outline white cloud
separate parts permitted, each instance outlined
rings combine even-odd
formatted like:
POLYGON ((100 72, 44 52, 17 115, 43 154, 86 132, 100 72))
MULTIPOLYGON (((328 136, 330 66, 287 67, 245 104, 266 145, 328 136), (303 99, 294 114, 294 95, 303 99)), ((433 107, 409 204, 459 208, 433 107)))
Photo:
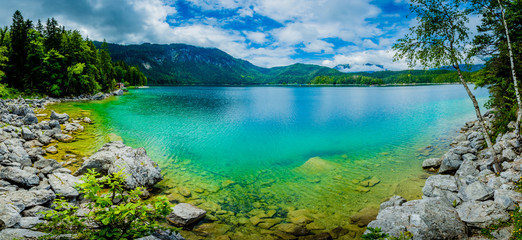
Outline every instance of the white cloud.
POLYGON ((368 71, 379 71, 384 69, 375 66, 373 65, 383 65, 384 68, 388 70, 401 70, 408 69, 406 62, 402 61, 393 62, 393 57, 395 53, 393 51, 385 50, 370 50, 366 51, 358 52, 342 55, 337 55, 332 59, 323 61, 321 65, 329 67, 334 67, 341 64, 349 64, 351 68, 347 70, 351 72, 368 71), (367 64, 370 64, 374 66, 369 66, 367 64))
POLYGON ((310 42, 305 45, 305 48, 302 49, 303 51, 311 53, 323 53, 330 54, 334 52, 333 48, 334 46, 333 44, 323 41, 319 40, 315 40, 317 41, 310 42))
MULTIPOLYGON (((0 0, 0 25, 10 25, 12 13, 19 8, 25 17, 35 20, 39 18, 43 20, 54 17, 69 29, 77 29, 92 39, 125 44, 149 42, 156 43, 184 43, 204 47, 216 47, 236 57, 250 61, 255 64, 266 67, 278 66, 300 62, 312 63, 318 60, 296 59, 295 55, 298 49, 308 53, 336 54, 336 56, 322 65, 333 66, 343 63, 363 65, 367 63, 383 64, 390 69, 401 67, 395 63, 390 63, 390 57, 383 51, 390 48, 396 38, 385 35, 391 31, 400 32, 395 25, 386 29, 367 22, 369 18, 379 17, 381 10, 370 1, 324 0, 187 0, 192 4, 204 10, 233 10, 237 15, 225 20, 202 16, 186 21, 168 17, 177 15, 177 10, 173 7, 176 0, 44 0, 37 1, 29 0, 0 0), (283 26, 269 31, 224 29, 225 23, 255 16, 264 16, 278 22, 283 26), (342 39, 353 44, 346 46, 335 46, 326 39, 342 39)), ((393 0, 401 3, 406 0, 393 0)))
POLYGON ((246 31, 245 34, 249 40, 255 43, 262 44, 266 42, 267 42, 266 34, 261 32, 250 32, 246 31))

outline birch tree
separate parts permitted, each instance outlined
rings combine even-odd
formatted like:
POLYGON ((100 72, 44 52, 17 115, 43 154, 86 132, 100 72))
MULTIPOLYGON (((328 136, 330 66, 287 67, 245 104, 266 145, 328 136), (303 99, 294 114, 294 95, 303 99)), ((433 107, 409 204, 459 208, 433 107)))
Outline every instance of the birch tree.
MULTIPOLYGON (((475 96, 471 91, 462 73, 461 65, 469 63, 471 55, 469 37, 469 28, 467 27, 469 10, 463 6, 467 3, 463 0, 411 0, 410 9, 411 13, 415 15, 418 22, 415 26, 411 27, 409 33, 394 44, 393 48, 396 52, 394 56, 395 60, 405 59, 410 67, 415 67, 419 62, 423 67, 436 68, 450 65, 457 71, 460 81, 472 102, 489 150, 494 153, 491 137, 475 96)), ((492 154, 494 158, 494 168, 497 173, 501 171, 500 164, 495 154, 492 154)))
MULTIPOLYGON (((522 104, 515 66, 514 56, 509 27, 506 18, 504 4, 502 0, 472 0, 474 7, 480 13, 482 13, 484 19, 483 22, 490 25, 501 25, 505 36, 495 36, 495 33, 490 31, 489 33, 478 35, 475 42, 478 44, 477 49, 481 50, 488 49, 487 46, 488 41, 483 41, 489 39, 489 43, 492 45, 498 45, 498 41, 504 41, 507 46, 511 72, 511 77, 513 81, 514 89, 518 108, 515 129, 515 133, 518 137, 520 134, 520 124, 522 117, 522 104)), ((499 52, 499 48, 495 48, 489 51, 499 52)), ((481 52, 487 54, 492 52, 484 51, 481 52)), ((481 31, 487 31, 483 26, 481 31)))

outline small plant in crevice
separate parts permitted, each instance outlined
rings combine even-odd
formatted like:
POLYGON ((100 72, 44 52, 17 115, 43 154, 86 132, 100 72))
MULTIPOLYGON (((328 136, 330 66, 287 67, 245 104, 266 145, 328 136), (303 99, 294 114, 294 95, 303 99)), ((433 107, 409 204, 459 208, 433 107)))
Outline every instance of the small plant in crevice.
POLYGON ((45 212, 45 217, 48 223, 39 225, 39 230, 50 233, 42 239, 52 239, 61 234, 73 234, 73 238, 80 239, 134 239, 152 234, 155 230, 165 229, 161 223, 165 221, 165 218, 171 211, 169 203, 165 197, 159 197, 153 200, 145 201, 140 198, 142 194, 141 187, 128 191, 124 188, 124 176, 121 171, 106 177, 98 178, 99 174, 91 170, 81 178, 83 182, 77 185, 80 193, 82 193, 85 199, 90 200, 87 204, 87 211, 84 217, 78 216, 78 207, 73 205, 61 197, 53 202, 54 209, 49 211, 45 212))
POLYGON ((373 228, 369 227, 366 229, 370 231, 370 232, 363 235, 362 234, 362 239, 367 240, 386 240, 384 239, 391 240, 408 240, 413 238, 413 237, 412 233, 408 232, 401 232, 399 237, 391 236, 389 234, 385 233, 379 228, 373 228))

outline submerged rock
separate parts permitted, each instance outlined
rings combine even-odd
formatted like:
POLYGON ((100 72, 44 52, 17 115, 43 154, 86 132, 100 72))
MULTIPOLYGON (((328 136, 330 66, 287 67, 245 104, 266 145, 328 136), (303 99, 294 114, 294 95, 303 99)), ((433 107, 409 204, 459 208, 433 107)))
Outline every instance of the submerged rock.
POLYGON ((309 174, 313 174, 329 172, 338 168, 337 164, 319 157, 315 157, 308 159, 305 163, 295 169, 298 171, 303 172, 309 174))
POLYGON ((59 114, 52 110, 50 118, 52 120, 56 120, 61 124, 63 124, 69 120, 69 115, 65 113, 61 114, 59 114))
POLYGON ((134 149, 125 145, 121 142, 111 142, 106 144, 95 153, 87 159, 77 171, 74 175, 80 175, 86 173, 88 169, 93 169, 103 175, 112 174, 122 170, 125 177, 125 186, 130 189, 133 189, 137 187, 150 187, 163 179, 159 168, 156 163, 151 160, 147 155, 146 151, 142 148, 134 149))
POLYGON ((187 203, 181 203, 172 208, 172 212, 167 216, 167 220, 176 226, 186 226, 191 224, 201 219, 205 216, 206 212, 206 211, 187 203))
POLYGON ((422 166, 424 168, 436 168, 440 167, 442 160, 441 158, 429 158, 425 160, 424 159, 422 166))

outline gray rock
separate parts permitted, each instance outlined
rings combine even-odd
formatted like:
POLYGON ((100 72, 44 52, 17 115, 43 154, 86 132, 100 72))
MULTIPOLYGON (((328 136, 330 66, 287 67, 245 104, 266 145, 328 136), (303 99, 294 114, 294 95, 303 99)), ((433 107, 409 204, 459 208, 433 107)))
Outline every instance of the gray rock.
POLYGON ((45 152, 52 154, 56 154, 58 151, 55 145, 51 146, 50 146, 44 150, 47 151, 45 152))
POLYGON ((21 209, 23 210, 30 207, 44 204, 54 200, 56 196, 54 192, 50 190, 27 190, 19 189, 18 191, 9 193, 8 195, 4 196, 7 199, 12 202, 17 206, 23 206, 21 209))
POLYGON ((162 179, 159 167, 147 156, 146 151, 142 148, 134 149, 125 145, 121 142, 112 142, 106 144, 94 154, 84 161, 82 165, 74 175, 80 175, 86 173, 88 169, 94 169, 103 175, 115 173, 122 170, 126 177, 125 186, 130 189, 132 189, 140 186, 147 187, 151 187, 162 179))
POLYGON ((56 134, 55 133, 54 138, 57 140, 61 142, 69 142, 73 141, 73 137, 69 135, 65 134, 56 134))
POLYGON ((25 239, 36 239, 40 237, 44 236, 47 234, 40 232, 26 229, 22 229, 8 228, 1 231, 0 232, 0 240, 4 240, 25 239))
POLYGON ((30 114, 25 115, 23 119, 23 124, 26 125, 37 124, 38 122, 38 121, 37 117, 33 114, 29 113, 30 114))
POLYGON ((27 217, 37 217, 41 219, 43 219, 45 215, 44 212, 52 210, 51 209, 46 207, 40 206, 34 206, 34 207, 27 209, 22 212, 22 216, 27 217))
POLYGON ((514 149, 508 148, 507 148, 502 151, 502 157, 504 161, 514 161, 517 156, 517 154, 512 150, 514 149))
POLYGON ((486 185, 480 181, 476 181, 463 188, 461 192, 462 198, 465 201, 484 201, 489 199, 493 197, 494 191, 486 185))
POLYGON ((491 200, 482 202, 480 201, 473 201, 465 202, 458 206, 456 209, 461 220, 471 227, 482 228, 498 223, 500 221, 507 221, 510 217, 507 211, 504 210, 504 206, 491 200))
POLYGON ((482 140, 475 140, 470 142, 472 143, 470 144, 472 148, 478 151, 484 149, 484 142, 486 141, 482 140))
POLYGON ((51 172, 56 173, 68 174, 68 175, 72 174, 72 171, 70 169, 64 168, 59 168, 51 172))
POLYGON ((93 96, 92 97, 93 100, 102 100, 106 98, 106 96, 102 93, 100 92, 98 93, 93 96))
POLYGON ((52 120, 56 120, 61 124, 63 124, 69 120, 69 115, 65 113, 61 114, 55 113, 57 112, 52 111, 51 114, 50 119, 52 120))
POLYGON ((400 206, 404 203, 406 202, 406 198, 405 200, 403 197, 395 195, 396 196, 392 196, 388 201, 381 203, 380 208, 381 211, 386 208, 389 207, 400 206))
POLYGON ((49 183, 56 194, 61 196, 64 197, 75 197, 79 195, 79 193, 76 188, 76 185, 81 182, 78 178, 69 174, 59 173, 53 173, 48 176, 49 182, 49 183))
POLYGON ((123 95, 123 91, 124 90, 121 89, 117 90, 113 92, 111 93, 116 96, 120 96, 123 95))
POLYGON ((92 123, 92 120, 90 118, 86 117, 84 119, 83 117, 83 122, 88 123, 92 123))
POLYGON ((429 158, 425 160, 424 159, 422 166, 424 168, 433 168, 431 167, 437 168, 441 165, 442 159, 440 158, 429 158))
POLYGON ((25 127, 22 127, 22 138, 26 140, 32 140, 36 138, 36 136, 34 135, 32 131, 25 127))
POLYGON ((28 187, 34 186, 39 184, 40 180, 38 176, 30 173, 21 169, 13 167, 4 167, 0 166, 0 179, 2 179, 10 181, 19 184, 23 186, 28 187))
POLYGON ((66 123, 64 129, 64 131, 70 132, 83 131, 84 131, 84 127, 78 123, 66 123))
POLYGON ((462 155, 470 153, 474 153, 477 151, 469 147, 459 146, 457 146, 449 150, 458 155, 462 155))
POLYGON ((423 194, 428 197, 432 197, 433 195, 434 190, 438 189, 446 191, 457 192, 458 188, 456 180, 454 176, 446 175, 434 175, 429 177, 426 181, 425 185, 422 190, 423 194))
POLYGON ((50 125, 48 126, 52 129, 61 129, 60 122, 57 120, 51 120, 48 125, 50 125))
POLYGON ((187 203, 181 203, 171 208, 172 212, 167 216, 167 220, 173 224, 177 226, 186 226, 191 224, 201 219, 205 216, 206 212, 206 211, 187 203))
POLYGON ((9 152, 9 150, 5 143, 3 141, 1 142, 0 143, 0 154, 5 154, 9 152))
POLYGON ((521 144, 519 140, 517 139, 514 139, 510 140, 505 141, 512 147, 516 149, 520 149, 521 148, 521 144))
POLYGON ((38 224, 44 222, 37 217, 22 217, 19 223, 20 228, 29 229, 34 227, 38 224))
POLYGON ((425 199, 410 201, 405 203, 401 206, 393 207, 389 207, 379 212, 377 219, 371 222, 368 227, 376 228, 378 227, 384 232, 396 237, 399 237, 401 233, 408 232, 412 233, 415 239, 462 239, 467 237, 465 224, 458 220, 459 219, 456 211, 448 202, 441 198, 425 198, 425 199))
POLYGON ((0 218, 4 223, 6 227, 11 227, 15 225, 20 222, 21 218, 21 215, 19 214, 19 210, 16 206, 9 202, 0 200, 0 218))
POLYGON ((467 153, 463 155, 462 158, 464 161, 469 160, 469 161, 473 161, 477 160, 477 156, 475 154, 469 153, 467 153))
POLYGON ((521 173, 512 169, 508 169, 500 174, 500 176, 508 181, 515 182, 521 179, 522 175, 521 173))
POLYGON ((499 204, 503 206, 505 210, 510 210, 510 211, 515 209, 515 202, 512 197, 513 195, 516 199, 518 196, 518 200, 522 200, 522 194, 510 190, 496 189, 494 193, 494 201, 499 204))
POLYGON ((465 160, 461 165, 457 171, 456 174, 456 176, 464 177, 465 176, 471 176, 475 177, 479 175, 480 172, 479 171, 476 163, 470 160, 465 160))
POLYGON ((491 178, 488 181, 487 185, 492 189, 496 189, 500 188, 500 187, 504 182, 505 184, 505 179, 503 182, 503 179, 499 177, 495 176, 491 178))
POLYGON ((459 168, 463 161, 461 155, 459 155, 451 151, 448 151, 447 153, 443 155, 442 160, 441 167, 440 165, 439 173, 447 173, 455 171, 459 168))
POLYGON ((26 151, 21 144, 20 145, 12 146, 10 148, 11 153, 8 154, 8 159, 14 162, 17 162, 23 165, 24 166, 31 166, 32 164, 29 154, 26 151))
POLYGON ((54 159, 49 159, 41 158, 41 159, 35 162, 33 166, 37 169, 42 169, 47 167, 51 167, 51 171, 62 167, 63 166, 54 159))
POLYGON ((38 137, 38 141, 39 141, 44 144, 46 145, 50 143, 52 140, 53 139, 49 136, 43 135, 39 135, 38 137))

